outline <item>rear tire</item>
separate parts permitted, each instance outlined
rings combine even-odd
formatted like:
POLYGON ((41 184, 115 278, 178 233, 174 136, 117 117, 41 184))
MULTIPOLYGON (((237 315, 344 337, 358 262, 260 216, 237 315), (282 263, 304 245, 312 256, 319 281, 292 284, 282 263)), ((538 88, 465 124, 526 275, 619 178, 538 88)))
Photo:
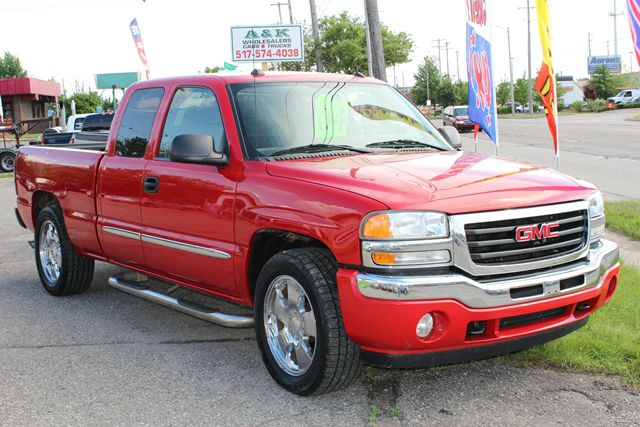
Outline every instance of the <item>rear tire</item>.
POLYGON ((16 157, 14 153, 10 152, 5 152, 0 154, 0 171, 4 173, 9 173, 14 172, 15 166, 15 159, 16 157))
POLYGON ((35 230, 35 254, 37 269, 42 284, 46 291, 55 296, 63 296, 77 294, 84 291, 90 286, 94 271, 94 260, 78 255, 70 242, 65 225, 61 208, 55 203, 44 208, 38 214, 35 230))
POLYGON ((317 395, 345 388, 357 378, 362 369, 359 347, 348 338, 344 328, 336 284, 336 262, 328 250, 317 248, 304 248, 282 251, 274 256, 265 264, 258 278, 255 293, 255 324, 257 339, 265 366, 275 381, 288 391, 300 395, 317 395))

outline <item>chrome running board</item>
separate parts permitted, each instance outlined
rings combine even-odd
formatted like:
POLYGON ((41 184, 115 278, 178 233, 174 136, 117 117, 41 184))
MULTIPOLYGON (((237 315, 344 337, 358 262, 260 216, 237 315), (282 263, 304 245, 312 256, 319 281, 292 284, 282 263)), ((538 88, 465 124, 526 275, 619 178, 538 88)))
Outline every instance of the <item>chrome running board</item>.
POLYGON ((234 328, 250 328, 254 326, 254 321, 252 317, 228 314, 219 312, 207 307, 192 303, 157 292, 151 289, 145 284, 147 277, 143 275, 133 272, 127 272, 119 276, 113 276, 108 279, 108 284, 113 288, 149 301, 214 324, 225 327, 234 328))

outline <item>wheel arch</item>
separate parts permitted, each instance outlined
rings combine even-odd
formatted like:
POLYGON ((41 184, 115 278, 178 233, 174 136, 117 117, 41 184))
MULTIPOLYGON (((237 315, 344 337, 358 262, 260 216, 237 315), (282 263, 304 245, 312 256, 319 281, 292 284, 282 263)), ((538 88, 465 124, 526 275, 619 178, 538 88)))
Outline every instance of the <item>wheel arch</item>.
POLYGON ((327 245, 317 238, 304 234, 287 230, 274 228, 264 228, 256 231, 251 240, 247 257, 246 268, 246 276, 249 293, 253 301, 253 299, 256 283, 260 272, 268 260, 276 254, 285 250, 299 248, 316 247, 326 249, 335 257, 333 253, 327 245))
POLYGON ((38 215, 42 209, 52 204, 60 205, 58 200, 53 193, 43 190, 37 190, 32 194, 31 212, 33 224, 35 225, 37 220, 38 215))

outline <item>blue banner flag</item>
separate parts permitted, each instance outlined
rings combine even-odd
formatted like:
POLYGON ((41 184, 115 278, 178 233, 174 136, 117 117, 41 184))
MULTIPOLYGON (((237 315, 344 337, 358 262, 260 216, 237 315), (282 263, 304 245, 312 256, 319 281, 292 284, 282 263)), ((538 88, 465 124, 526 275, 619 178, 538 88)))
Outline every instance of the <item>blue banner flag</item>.
POLYGON ((466 33, 467 55, 467 69, 469 89, 468 108, 469 119, 480 127, 493 140, 498 150, 498 131, 496 99, 492 68, 491 44, 490 27, 487 22, 489 14, 489 0, 478 1, 474 0, 466 0, 467 10, 467 29, 466 33))

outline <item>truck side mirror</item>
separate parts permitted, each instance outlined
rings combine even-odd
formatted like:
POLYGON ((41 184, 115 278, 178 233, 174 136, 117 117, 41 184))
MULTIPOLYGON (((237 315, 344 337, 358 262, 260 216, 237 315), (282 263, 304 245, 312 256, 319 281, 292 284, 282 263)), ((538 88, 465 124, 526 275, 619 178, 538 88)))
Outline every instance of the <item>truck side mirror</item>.
POLYGON ((460 135, 456 128, 451 126, 444 126, 437 129, 441 134, 450 144, 453 148, 457 149, 461 149, 462 143, 460 135))
POLYGON ((216 151, 212 135, 184 134, 175 137, 172 142, 169 148, 169 159, 175 162, 208 164, 222 166, 227 165, 229 161, 226 154, 216 151))

